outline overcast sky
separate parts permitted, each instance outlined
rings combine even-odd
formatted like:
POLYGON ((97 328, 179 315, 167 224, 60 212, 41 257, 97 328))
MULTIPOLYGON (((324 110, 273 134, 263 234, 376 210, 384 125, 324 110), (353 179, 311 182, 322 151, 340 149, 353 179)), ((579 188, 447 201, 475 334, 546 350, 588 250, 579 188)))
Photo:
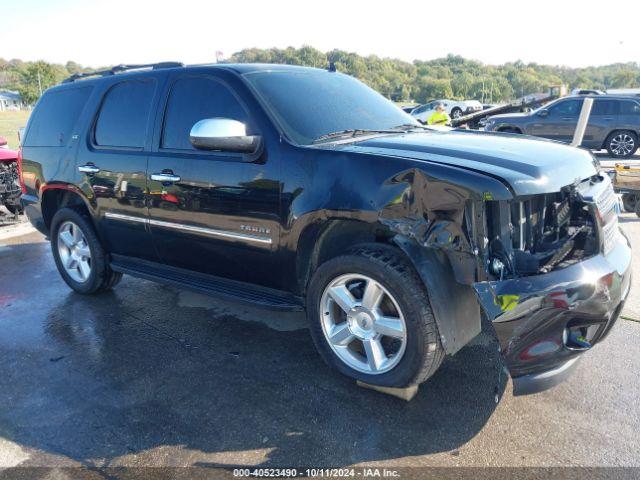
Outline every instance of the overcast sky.
POLYGON ((71 60, 90 66, 124 63, 143 63, 165 60, 201 63, 214 61, 216 51, 222 51, 226 57, 243 48, 256 47, 261 48, 311 45, 323 51, 337 48, 365 55, 373 54, 407 60, 436 58, 452 53, 491 64, 517 60, 573 66, 601 65, 617 62, 640 61, 640 36, 637 31, 640 14, 640 1, 579 2, 535 0, 486 0, 464 1, 448 0, 390 1, 318 0, 314 1, 242 0, 209 1, 197 0, 2 0, 2 25, 0 29, 0 58, 46 61, 64 63, 71 60))

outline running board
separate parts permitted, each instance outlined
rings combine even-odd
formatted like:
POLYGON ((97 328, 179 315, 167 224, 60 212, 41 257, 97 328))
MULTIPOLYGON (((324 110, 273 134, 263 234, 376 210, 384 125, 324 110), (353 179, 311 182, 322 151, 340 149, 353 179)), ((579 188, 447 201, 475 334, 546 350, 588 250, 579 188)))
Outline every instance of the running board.
POLYGON ((286 292, 237 281, 227 279, 143 260, 117 255, 112 255, 110 265, 112 270, 133 276, 194 291, 208 295, 225 298, 266 308, 278 310, 292 310, 299 311, 303 310, 303 302, 300 298, 286 292))

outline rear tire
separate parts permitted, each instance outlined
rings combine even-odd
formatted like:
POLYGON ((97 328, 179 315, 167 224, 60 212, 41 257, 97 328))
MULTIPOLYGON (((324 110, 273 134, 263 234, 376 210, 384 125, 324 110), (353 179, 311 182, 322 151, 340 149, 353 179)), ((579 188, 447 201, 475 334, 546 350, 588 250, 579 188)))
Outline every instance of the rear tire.
POLYGON ((631 157, 635 153, 638 148, 638 136, 632 131, 619 130, 611 133, 606 139, 605 146, 610 156, 619 159, 623 159, 631 157))
POLYGON ((434 373, 442 362, 444 353, 426 289, 410 262, 395 248, 384 245, 363 245, 339 257, 329 260, 318 268, 311 279, 307 294, 307 310, 312 338, 320 354, 327 364, 345 375, 370 384, 389 387, 406 387, 422 383, 434 373), (338 303, 335 290, 348 293, 338 303), (366 295, 370 286, 376 294, 366 295), (365 299, 378 298, 377 302, 365 299))
POLYGON ((624 193, 626 194, 622 194, 622 201, 625 212, 631 212, 631 213, 635 212, 638 204, 637 194, 628 193, 624 193))
POLYGON ((102 246, 89 219, 80 211, 70 208, 61 208, 54 216, 51 223, 51 247, 57 268, 64 281, 76 292, 82 294, 92 294, 107 290, 115 286, 122 277, 121 273, 112 271, 109 266, 108 255, 102 246))

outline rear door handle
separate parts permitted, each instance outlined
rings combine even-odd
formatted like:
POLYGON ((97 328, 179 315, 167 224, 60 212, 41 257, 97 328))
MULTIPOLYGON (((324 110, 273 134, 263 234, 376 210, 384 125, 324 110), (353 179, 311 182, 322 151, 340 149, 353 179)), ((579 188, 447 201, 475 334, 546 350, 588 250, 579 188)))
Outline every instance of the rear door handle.
POLYGON ((82 173, 91 174, 95 174, 100 172, 100 168, 92 164, 85 164, 87 165, 78 166, 78 171, 82 173))
POLYGON ((154 173, 150 175, 150 179, 155 181, 175 183, 180 181, 181 177, 172 173, 154 173))

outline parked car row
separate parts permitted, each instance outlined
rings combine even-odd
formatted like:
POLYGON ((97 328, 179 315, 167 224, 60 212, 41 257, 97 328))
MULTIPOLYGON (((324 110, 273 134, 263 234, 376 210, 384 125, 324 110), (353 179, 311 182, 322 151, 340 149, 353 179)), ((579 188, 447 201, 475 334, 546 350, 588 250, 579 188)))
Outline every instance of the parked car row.
MULTIPOLYGON (((488 131, 530 135, 568 143, 572 140, 583 104, 584 98, 593 98, 594 102, 585 134, 581 146, 594 150, 606 149, 610 156, 619 159, 630 158, 639 148, 640 126, 640 97, 632 95, 616 95, 589 89, 574 89, 569 96, 560 98, 532 111, 517 113, 490 115, 483 117, 475 126, 488 131)), ((483 111, 489 107, 474 100, 460 101, 444 100, 435 100, 423 105, 402 107, 404 111, 423 123, 427 123, 438 104, 443 104, 450 117, 456 119, 469 114, 483 111)))
POLYGON ((627 158, 633 155, 638 148, 638 136, 640 132, 640 99, 636 97, 604 95, 590 95, 588 96, 573 96, 561 98, 529 113, 517 113, 491 116, 486 120, 485 131, 492 131, 531 135, 568 143, 572 140, 585 97, 594 99, 593 105, 582 144, 582 146, 596 150, 606 149, 613 158, 627 158))

